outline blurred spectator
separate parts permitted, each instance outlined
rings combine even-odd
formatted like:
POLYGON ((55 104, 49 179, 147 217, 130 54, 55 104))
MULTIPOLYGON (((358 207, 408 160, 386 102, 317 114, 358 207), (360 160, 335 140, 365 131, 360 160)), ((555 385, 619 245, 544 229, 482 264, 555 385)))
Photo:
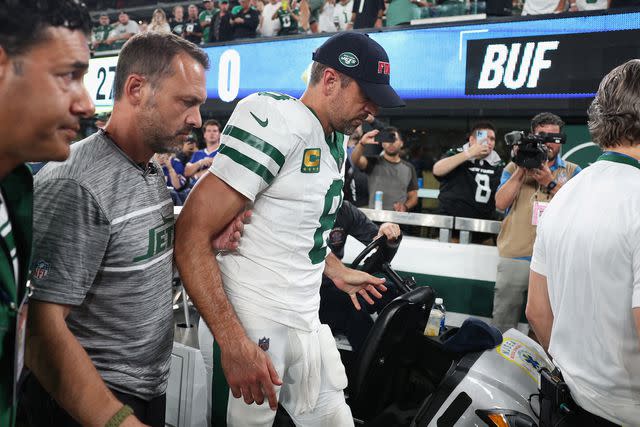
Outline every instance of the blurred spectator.
POLYGON ((204 42, 208 42, 210 38, 210 30, 213 17, 217 12, 212 1, 210 0, 204 0, 203 3, 204 9, 199 15, 199 19, 200 25, 203 30, 202 41, 204 42))
POLYGON ((202 37, 203 33, 200 24, 198 16, 198 9, 196 5, 192 4, 188 6, 188 18, 184 24, 184 28, 183 37, 189 41, 195 44, 199 45, 202 41, 202 37))
POLYGON ((173 17, 170 19, 169 24, 173 33, 180 36, 183 36, 184 30, 184 11, 183 6, 178 5, 173 8, 172 14, 173 12, 173 17))
POLYGON ((187 139, 183 142, 181 150, 176 154, 176 158, 182 163, 185 168, 192 156, 197 150, 196 139, 193 135, 189 135, 187 139))
POLYGON ((564 12, 564 0, 524 0, 524 6, 522 12, 522 16, 529 15, 535 15, 546 14, 559 13, 564 12))
POLYGON ((353 4, 353 0, 341 0, 336 3, 334 10, 334 15, 333 19, 335 24, 338 31, 344 31, 349 29, 349 25, 351 21, 352 16, 353 4))
POLYGON ((504 163, 494 150, 496 138, 494 125, 487 123, 478 123, 472 127, 468 142, 461 147, 449 150, 433 167, 433 174, 440 181, 439 206, 439 214, 484 219, 496 219, 495 193, 500 183, 504 163))
MULTIPOLYGON (((572 12, 580 11, 601 10, 608 8, 608 4, 610 0, 569 0, 569 11, 572 12)), ((562 8, 564 9, 564 4, 562 8)))
POLYGON ((610 0, 609 7, 610 8, 627 8, 636 7, 640 6, 640 0, 610 0))
POLYGON ((425 1, 417 0, 390 0, 388 8, 386 12, 386 21, 385 26, 390 27, 390 26, 409 25, 411 20, 421 18, 421 8, 428 7, 431 5, 425 1))
POLYGON ((101 113, 97 115, 96 114, 95 127, 98 129, 104 129, 107 123, 110 116, 110 114, 108 113, 101 113))
POLYGON ((158 153, 154 155, 154 157, 157 163, 161 166, 165 179, 168 190, 169 189, 175 206, 182 206, 187 195, 187 179, 184 175, 184 166, 173 154, 163 153, 158 153))
POLYGON ((232 18, 232 15, 229 11, 229 0, 220 0, 220 9, 213 18, 212 23, 212 30, 210 33, 210 38, 207 42, 221 42, 233 40, 233 35, 234 29, 231 22, 232 18))
POLYGON ((278 35, 283 35, 298 34, 298 24, 300 11, 295 0, 290 5, 288 0, 281 0, 281 7, 273 14, 271 19, 274 20, 278 19, 280 26, 280 30, 278 31, 278 35))
POLYGON ((310 34, 316 34, 320 32, 319 30, 319 26, 318 22, 315 18, 311 17, 309 23, 309 28, 307 32, 305 33, 310 34))
POLYGON ((325 0, 323 5, 319 12, 318 22, 319 32, 328 33, 337 31, 336 25, 334 24, 334 20, 335 0, 325 0))
POLYGON ((148 30, 151 31, 169 33, 172 31, 167 21, 165 11, 159 8, 154 10, 152 17, 151 22, 148 27, 148 30))
POLYGON ((259 12, 250 6, 251 0, 240 0, 240 8, 234 13, 232 13, 232 18, 231 22, 234 29, 234 39, 255 38, 256 36, 256 30, 259 23, 259 12))
POLYGON ((381 143, 375 140, 378 130, 374 130, 364 134, 354 149, 351 156, 352 163, 365 172, 368 176, 369 208, 375 208, 375 194, 378 190, 383 192, 382 206, 384 210, 393 210, 401 212, 407 212, 414 208, 418 202, 417 192, 418 188, 416 173, 414 167, 399 156, 403 146, 403 140, 397 128, 387 127, 382 132, 388 134, 393 138, 393 142, 385 142, 381 143), (364 157, 364 145, 381 145, 383 150, 382 155, 371 157, 364 157))
POLYGON ((139 28, 139 32, 144 32, 148 31, 148 23, 145 19, 141 19, 143 20, 138 21, 139 28))
POLYGON ((102 51, 114 49, 111 46, 105 43, 109 36, 113 28, 110 22, 109 16, 106 14, 101 14, 99 18, 99 25, 92 28, 91 43, 92 50, 97 51, 102 51))
POLYGON ((220 138, 221 127, 220 123, 216 120, 211 119, 206 121, 203 125, 203 134, 206 145, 204 149, 196 151, 187 165, 185 169, 185 177, 192 177, 196 180, 206 173, 218 151, 220 138))
MULTIPOLYGON (((298 22, 299 32, 304 33, 309 33, 311 30, 311 24, 313 19, 317 20, 316 16, 317 10, 313 13, 308 0, 298 0, 297 5, 299 9, 299 18, 298 22)), ((318 0, 320 1, 319 5, 321 6, 323 0, 318 0)), ((316 32, 317 30, 317 24, 316 26, 316 32)), ((313 1, 319 1, 315 0, 313 1)))
POLYGON ((344 200, 349 202, 358 207, 367 206, 369 201, 368 184, 368 180, 367 175, 352 163, 351 156, 353 150, 362 136, 362 126, 360 126, 350 135, 347 146, 347 154, 345 164, 345 180, 343 188, 344 200))
POLYGON ((258 32, 264 37, 270 37, 274 36, 278 32, 280 28, 280 24, 278 20, 271 19, 273 16, 281 6, 281 3, 277 0, 269 0, 269 2, 265 4, 263 9, 261 13, 261 22, 258 32))
POLYGON ((384 0, 353 0, 353 3, 351 20, 347 28, 348 29, 378 28, 382 27, 382 19, 385 9, 385 5, 384 0))
POLYGON ((120 49, 129 38, 140 31, 138 24, 134 21, 130 20, 128 14, 122 10, 119 14, 118 19, 119 23, 114 27, 105 43, 111 46, 112 49, 120 49))

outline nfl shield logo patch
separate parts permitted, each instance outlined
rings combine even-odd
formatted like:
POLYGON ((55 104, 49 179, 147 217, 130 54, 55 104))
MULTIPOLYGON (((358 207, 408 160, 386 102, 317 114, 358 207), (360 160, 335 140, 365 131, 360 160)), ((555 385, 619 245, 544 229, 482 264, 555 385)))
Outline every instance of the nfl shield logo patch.
POLYGON ((33 274, 35 278, 40 279, 44 279, 48 273, 49 269, 49 264, 43 260, 39 260, 36 264, 33 274))
POLYGON ((266 337, 265 337, 258 339, 258 346, 264 351, 268 351, 269 347, 270 339, 266 337))

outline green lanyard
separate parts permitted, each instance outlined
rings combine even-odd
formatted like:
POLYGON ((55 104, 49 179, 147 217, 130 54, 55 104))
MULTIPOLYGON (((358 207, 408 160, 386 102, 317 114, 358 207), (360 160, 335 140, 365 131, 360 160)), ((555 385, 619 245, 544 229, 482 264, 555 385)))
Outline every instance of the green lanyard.
POLYGON ((606 151, 596 160, 599 161, 603 160, 626 164, 640 169, 640 161, 632 157, 625 154, 620 153, 611 151, 606 151))

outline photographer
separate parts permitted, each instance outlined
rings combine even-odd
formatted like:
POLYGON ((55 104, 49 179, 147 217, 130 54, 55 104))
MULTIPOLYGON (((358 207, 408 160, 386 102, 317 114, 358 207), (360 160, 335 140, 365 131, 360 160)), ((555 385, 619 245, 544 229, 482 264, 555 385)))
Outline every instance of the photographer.
POLYGON ((496 219, 495 200, 495 193, 498 187, 504 163, 494 150, 496 137, 494 125, 487 123, 476 123, 471 130, 468 142, 461 147, 449 150, 433 167, 433 175, 440 181, 439 206, 438 214, 483 219, 496 219))
MULTIPOLYGON (((562 186, 581 170, 578 165, 564 161, 559 155, 561 144, 552 142, 513 145, 513 151, 516 158, 505 167, 495 199, 497 209, 507 211, 497 242, 499 256, 493 305, 493 324, 504 332, 510 328, 517 326, 528 284, 529 270, 538 219, 548 203, 562 186), (520 160, 525 152, 530 154, 524 161, 520 160), (542 157, 537 165, 533 160, 538 156, 542 157), (525 163, 527 167, 516 165, 525 163), (544 153, 546 146, 546 160, 544 153)), ((541 140, 551 139, 542 134, 560 134, 564 123, 556 114, 546 112, 536 115, 531 122, 531 132, 541 140)))
POLYGON ((417 191, 418 189, 416 173, 414 167, 399 156, 403 145, 403 141, 397 128, 389 127, 380 130, 378 122, 374 120, 373 125, 378 127, 365 133, 355 147, 351 155, 352 164, 365 172, 368 176, 369 200, 369 208, 374 208, 376 191, 382 191, 382 209, 403 212, 409 211, 417 205, 418 201, 417 191), (369 152, 365 153, 365 147, 371 147, 369 152), (378 153, 382 145, 382 156, 378 153))

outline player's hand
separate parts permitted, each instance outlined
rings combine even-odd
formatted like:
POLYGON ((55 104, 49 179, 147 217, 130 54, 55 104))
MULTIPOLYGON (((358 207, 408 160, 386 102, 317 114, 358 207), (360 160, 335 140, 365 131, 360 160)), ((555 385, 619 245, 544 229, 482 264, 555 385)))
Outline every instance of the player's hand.
POLYGON ((380 227, 378 233, 376 237, 377 238, 383 235, 386 236, 388 240, 394 240, 398 238, 401 234, 400 228, 397 224, 393 223, 383 223, 380 227))
POLYGON ((231 345, 221 349, 221 364, 227 381, 234 397, 238 398, 242 397, 247 404, 257 403, 259 405, 263 404, 266 396, 271 410, 276 411, 278 404, 274 385, 281 386, 282 382, 269 357, 258 345, 244 337, 231 345))
POLYGON ((491 150, 488 145, 481 144, 478 142, 468 148, 467 152, 467 157, 471 159, 480 159, 484 158, 490 154, 491 150))
POLYGON ((239 17, 237 18, 235 18, 234 21, 235 23, 240 24, 244 23, 244 19, 239 17))
POLYGON ((530 171, 532 176, 541 186, 546 187, 553 181, 553 176, 549 168, 545 163, 538 169, 533 169, 530 171))
POLYGON ((249 219, 252 213, 251 209, 240 213, 225 227, 225 229, 212 240, 212 244, 214 251, 217 250, 234 251, 238 248, 245 224, 249 219))
POLYGON ((364 134, 361 138, 359 142, 359 143, 364 144, 375 144, 379 145, 379 142, 375 140, 375 136, 380 132, 376 129, 374 129, 364 134))
POLYGON ((356 296, 360 294, 368 304, 372 305, 374 302, 370 294, 379 300, 382 296, 379 291, 386 291, 385 278, 378 278, 362 271, 344 267, 344 270, 340 276, 332 278, 336 287, 349 295, 355 308, 361 311, 361 307, 356 296))
POLYGON ((395 202, 393 206, 394 207, 394 211, 399 212, 407 212, 407 208, 405 204, 402 202, 395 202))

